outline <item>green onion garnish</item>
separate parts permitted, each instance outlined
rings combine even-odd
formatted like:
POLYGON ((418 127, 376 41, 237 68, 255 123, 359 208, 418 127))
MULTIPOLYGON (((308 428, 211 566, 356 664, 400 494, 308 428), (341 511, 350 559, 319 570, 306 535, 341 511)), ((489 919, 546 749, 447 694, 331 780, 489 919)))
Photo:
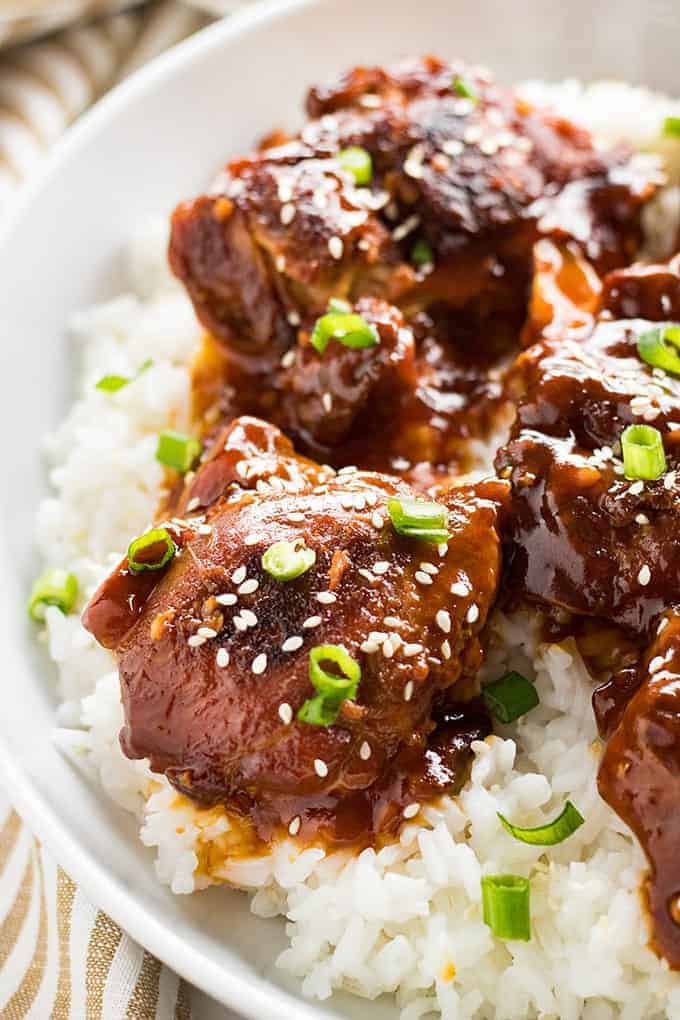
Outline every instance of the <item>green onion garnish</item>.
POLYGON ((434 255, 433 250, 427 241, 423 239, 418 239, 411 248, 410 259, 413 265, 420 267, 427 265, 432 265, 434 261, 434 255))
POLYGON ((373 173, 372 160, 370 153, 362 147, 356 146, 351 146, 342 150, 338 154, 338 159, 343 169, 353 175, 356 185, 367 185, 371 182, 373 173))
POLYGON ((666 471, 666 461, 662 436, 659 430, 651 426, 639 424, 629 426, 622 432, 621 439, 625 477, 629 480, 654 480, 660 477, 666 471))
POLYGON ((476 91, 472 85, 463 78, 459 76, 454 76, 451 87, 460 96, 471 100, 475 102, 479 99, 476 91))
POLYGON ((498 817, 508 833, 521 842, 532 845, 547 846, 557 845, 565 840, 570 836, 584 823, 584 819, 574 806, 571 801, 567 801, 561 813, 552 822, 531 828, 523 828, 512 824, 498 811, 498 817))
POLYGON ((680 138, 680 116, 668 116, 664 119, 663 128, 663 135, 669 137, 680 138))
POLYGON ((637 342, 638 353, 643 360, 652 366, 680 375, 680 326, 674 325, 656 327, 640 335, 637 342))
POLYGON ((28 604, 28 611, 31 618, 38 622, 44 622, 46 609, 50 606, 57 606, 64 614, 68 614, 74 607, 78 593, 78 583, 76 577, 71 573, 59 568, 53 568, 47 570, 34 582, 28 604))
POLYGON ((317 693, 316 697, 306 700, 297 713, 298 719, 311 725, 328 726, 336 721, 342 700, 355 698, 358 685, 361 678, 361 668, 358 662, 350 656, 346 649, 338 645, 320 645, 311 649, 309 656, 309 678, 317 693), (332 663, 337 667, 337 671, 332 673, 323 667, 322 663, 332 663))
POLYGON ((317 319, 311 338, 311 343, 319 353, 323 354, 331 339, 336 339, 346 346, 354 349, 371 347, 377 345, 379 341, 377 334, 371 326, 360 316, 356 314, 332 311, 317 319))
POLYGON ((483 876, 481 881, 484 924, 489 926, 494 935, 500 939, 529 941, 531 937, 530 918, 530 884, 528 879, 518 876, 509 874, 483 876))
POLYGON ((300 576, 312 567, 316 560, 316 554, 314 550, 307 548, 301 539, 295 542, 283 541, 272 544, 264 553, 262 557, 262 568, 276 580, 284 582, 292 580, 300 576))
POLYGON ((159 462, 181 474, 185 474, 200 455, 202 450, 202 444, 197 438, 171 430, 164 430, 159 435, 156 453, 156 458, 159 462))
POLYGON ((134 573, 140 573, 147 570, 158 570, 164 567, 176 554, 177 548, 167 529, 157 528, 149 531, 131 542, 128 548, 127 555, 129 569, 134 573))
POLYGON ((95 388, 103 392, 110 393, 114 393, 123 388, 136 379, 153 364, 153 359, 147 359, 140 367, 135 376, 130 377, 117 375, 113 374, 104 376, 96 383, 95 388))
POLYGON ((520 673, 514 671, 510 671, 497 680, 482 689, 483 698, 490 712, 502 723, 510 723, 536 707, 539 703, 539 698, 534 685, 520 673))
POLYGON ((435 544, 442 544, 447 542, 449 537, 448 526, 448 512, 446 507, 439 503, 400 498, 393 498, 388 501, 387 507, 394 528, 400 535, 421 540, 435 544))

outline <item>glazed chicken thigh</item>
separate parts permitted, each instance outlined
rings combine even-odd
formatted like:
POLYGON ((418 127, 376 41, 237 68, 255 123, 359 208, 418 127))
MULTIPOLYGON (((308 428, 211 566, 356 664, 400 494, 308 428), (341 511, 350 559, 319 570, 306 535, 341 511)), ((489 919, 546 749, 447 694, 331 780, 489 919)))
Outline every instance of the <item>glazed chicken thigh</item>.
POLYGON ((456 703, 469 700, 481 653, 477 637, 496 594, 500 564, 497 512, 505 487, 493 481, 477 489, 449 493, 443 506, 450 538, 436 545, 397 533, 388 513, 388 501, 415 496, 406 484, 392 477, 354 470, 339 475, 295 457, 289 442, 272 426, 253 419, 239 419, 220 436, 213 453, 188 484, 182 513, 168 522, 179 552, 150 589, 145 573, 134 575, 125 560, 96 593, 84 617, 85 624, 101 642, 115 649, 119 662, 126 722, 121 741, 128 757, 149 757, 153 769, 164 772, 178 788, 204 803, 222 802, 253 821, 258 834, 268 839, 281 823, 307 835, 320 828, 328 841, 352 841, 397 826, 404 806, 414 802, 429 773, 444 788, 461 779, 469 742, 487 732, 483 713, 474 708, 466 730, 456 703), (319 648, 327 669, 336 669, 327 647, 341 648, 361 672, 355 693, 341 702, 334 722, 313 722, 299 712, 316 694, 310 679, 310 652, 319 648), (298 577, 284 582, 264 570, 263 554, 277 542, 311 551, 314 563, 298 577))

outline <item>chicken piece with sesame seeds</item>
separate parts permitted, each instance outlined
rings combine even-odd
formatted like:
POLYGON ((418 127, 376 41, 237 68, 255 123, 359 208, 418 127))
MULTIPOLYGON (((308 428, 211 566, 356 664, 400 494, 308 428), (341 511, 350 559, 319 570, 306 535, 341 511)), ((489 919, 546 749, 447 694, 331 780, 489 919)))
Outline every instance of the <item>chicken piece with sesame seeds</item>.
POLYGON ((310 90, 307 106, 311 119, 298 135, 286 139, 276 135, 251 157, 232 161, 208 194, 180 206, 174 215, 170 253, 173 269, 187 287, 202 321, 216 335, 243 352, 282 354, 293 341, 296 321, 323 314, 329 298, 372 295, 398 305, 410 315, 444 306, 464 310, 478 321, 477 344, 493 333, 498 314, 521 322, 530 278, 532 245, 541 235, 573 240, 602 271, 627 263, 634 256, 640 236, 639 213, 661 179, 655 164, 622 147, 607 152, 597 149, 587 131, 547 112, 535 109, 479 70, 429 57, 389 68, 356 68, 327 86, 310 90), (342 157, 353 146, 371 160, 354 170, 342 157))
MULTIPOLYGON (((574 612, 603 617, 643 635, 668 602, 670 592, 680 590, 680 547, 676 539, 680 513, 680 487, 675 480, 680 461, 680 374, 662 371, 642 358, 637 341, 658 327, 652 319, 616 317, 620 309, 620 284, 605 280, 599 314, 589 324, 577 318, 573 330, 557 295, 570 277, 554 278, 554 322, 540 323, 543 338, 520 355, 507 379, 518 408, 510 440, 496 455, 496 470, 512 487, 512 499, 506 523, 507 573, 512 590, 534 601, 551 603, 574 612), (666 460, 647 478, 624 474, 621 443, 623 430, 633 424, 649 426, 658 431, 666 460)), ((651 273, 642 267, 635 273, 636 309, 668 319, 658 298, 659 266, 651 273)), ((565 299, 573 311, 580 295, 567 292, 565 299)), ((668 281, 674 276, 672 266, 665 275, 668 281)))
MULTIPOLYGON (((336 473, 297 459, 289 442, 272 426, 250 418, 234 422, 190 481, 181 502, 183 517, 171 520, 179 551, 164 569, 132 575, 126 561, 100 586, 84 615, 85 626, 117 653, 126 720, 121 745, 130 758, 146 758, 184 793, 202 803, 222 803, 246 821, 263 841, 288 828, 307 841, 320 838, 334 844, 365 842, 399 827, 404 809, 463 780, 471 741, 483 737, 489 728, 484 712, 470 699, 481 655, 479 634, 496 594, 500 565, 497 513, 507 486, 494 481, 440 496, 449 542, 432 543, 396 532, 387 508, 389 499, 414 499, 414 490, 397 478, 354 469, 336 473), (325 645, 340 646, 361 671, 353 693, 334 705, 334 717, 318 725, 298 717, 302 707, 317 695, 310 679, 310 651, 325 645), (281 542, 305 553, 304 570, 283 581, 263 554, 281 542)), ((338 668, 322 657, 322 669, 338 668)))

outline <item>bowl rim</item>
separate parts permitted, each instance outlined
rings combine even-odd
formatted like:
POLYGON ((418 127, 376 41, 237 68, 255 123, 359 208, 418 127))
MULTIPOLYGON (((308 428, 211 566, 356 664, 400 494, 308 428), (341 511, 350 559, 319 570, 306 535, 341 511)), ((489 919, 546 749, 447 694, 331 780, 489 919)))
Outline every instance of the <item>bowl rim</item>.
MULTIPOLYGON (((10 801, 34 834, 54 855, 57 861, 84 892, 92 904, 107 914, 121 929, 184 979, 251 1020, 318 1020, 323 1014, 309 1003, 262 976, 257 983, 210 960, 164 924, 104 867, 98 865, 61 820, 55 809, 14 758, 4 736, 0 732, 0 781, 10 801)), ((100 131, 135 101, 216 49, 262 26, 286 19, 293 12, 328 5, 333 0, 260 0, 203 29, 157 57, 115 87, 79 119, 56 144, 34 176, 23 188, 0 228, 0 258, 7 249, 28 208, 52 178, 100 131)), ((7 642, 5 664, 9 675, 20 676, 28 667, 16 643, 7 642)), ((0 607, 4 610, 7 597, 4 586, 0 586, 0 607)))

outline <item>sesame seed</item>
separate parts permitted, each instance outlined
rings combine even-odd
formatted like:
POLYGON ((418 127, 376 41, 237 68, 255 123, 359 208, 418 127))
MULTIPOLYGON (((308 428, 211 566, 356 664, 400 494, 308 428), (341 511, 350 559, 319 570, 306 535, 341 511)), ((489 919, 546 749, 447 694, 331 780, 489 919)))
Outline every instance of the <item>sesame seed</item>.
POLYGON ((212 532, 212 527, 207 524, 200 524, 197 529, 198 534, 203 535, 210 535, 212 532))
POLYGON ((354 465, 347 465, 340 468, 337 472, 339 476, 343 476, 356 473, 358 468, 354 465))
POLYGON ((323 619, 319 616, 310 616, 302 624, 303 628, 308 629, 314 628, 320 625, 323 619))
POLYGON ((233 623, 236 629, 241 632, 247 630, 248 625, 244 619, 238 614, 233 617, 233 623))
POLYGON ((365 510, 366 502, 365 496, 361 493, 359 493, 354 496, 353 504, 355 509, 359 511, 365 510))
MULTIPOLYGON (((289 368, 294 364, 295 360, 295 354, 294 350, 289 350, 281 357, 280 362, 281 366, 285 368, 289 368)), ((290 322, 290 315, 289 320, 290 322)))
POLYGON ((284 272, 286 267, 286 261, 285 256, 280 254, 276 256, 275 262, 275 266, 278 272, 284 272))
POLYGON ((632 495, 637 495, 641 494, 644 488, 644 482, 641 480, 635 482, 630 486, 628 491, 632 495))
POLYGON ((293 712, 290 704, 284 702, 279 705, 278 714, 284 725, 288 725, 291 723, 293 716, 293 712))
POLYGON ((261 674, 267 669, 267 656, 263 653, 258 654, 252 662, 251 669, 256 676, 261 674))
POLYGON ((295 511, 288 514, 288 520, 292 522, 299 523, 304 522, 305 518, 303 512, 295 511))
POLYGON ((287 652, 293 652, 299 649, 303 644, 303 638, 296 635, 286 638, 281 646, 282 651, 287 652))
POLYGON ((246 576, 246 566, 241 566, 236 569, 232 575, 231 579, 233 583, 237 585, 241 584, 246 576))
POLYGON ((442 543, 437 546, 438 555, 442 558, 446 556, 448 552, 448 543, 442 543))
POLYGON ((388 635, 384 632, 378 631, 373 631, 369 633, 369 639, 375 641, 379 643, 383 642, 387 639, 388 635))
POLYGON ((430 575, 418 569, 415 574, 415 579, 419 584, 424 585, 432 585, 432 579, 430 575))
POLYGON ((644 586, 648 585, 651 579, 651 572, 649 566, 645 564, 641 568, 638 574, 637 579, 640 585, 644 586))
POLYGON ((390 563, 387 561, 378 561, 372 565, 372 570, 374 574, 381 575, 386 573, 390 568, 390 563))
POLYGON ((224 593, 216 596, 216 601, 221 605, 226 606, 230 606, 235 605, 238 600, 237 595, 230 593, 224 593))
POLYGON ((420 563, 420 569, 429 574, 434 576, 434 575, 438 574, 439 570, 435 565, 429 562, 425 561, 420 563))
POLYGON ((290 182, 282 180, 278 185, 278 197, 280 202, 285 203, 290 202, 293 196, 293 190, 290 182))
POLYGON ((328 774, 328 768, 326 764, 323 760, 317 758, 314 761, 314 769, 317 775, 321 778, 325 778, 328 774))
POLYGON ((384 524, 384 519, 382 515, 376 510, 372 515, 371 520, 372 526, 377 530, 381 530, 384 524))
POLYGON ((649 524, 649 518, 643 513, 638 513, 635 518, 636 523, 640 525, 645 525, 649 524))
POLYGON ((405 701, 408 702, 411 700, 413 694, 414 688, 414 684, 412 680, 409 680, 406 684, 404 688, 403 696, 405 701))
POLYGON ((418 813, 420 809, 419 803, 415 802, 408 805, 404 808, 402 813, 404 818, 409 819, 415 817, 418 813))
POLYGON ((417 228, 420 222, 420 217, 416 215, 412 215, 404 221, 392 231, 392 237, 395 242, 401 241, 417 228))
POLYGON ((365 568, 359 568, 357 572, 361 576, 370 582, 372 582, 376 580, 375 576, 373 575, 371 571, 365 568))
POLYGON ((328 242, 328 249, 332 257, 337 260, 343 259, 344 245, 342 239, 337 236, 332 236, 328 242))
POLYGON ((211 639, 217 636, 217 631, 210 627, 202 626, 197 629, 197 634, 207 639, 211 639))
POLYGON ((333 400, 332 396, 330 392, 324 392, 321 399, 324 410, 329 414, 332 410, 333 404, 333 400))
POLYGON ((252 533, 245 536, 244 543, 246 546, 250 546, 255 545, 263 539, 263 536, 256 534, 252 533))
POLYGON ((380 645, 376 642, 369 639, 363 642, 360 646, 360 650, 368 654, 376 653, 380 645))
POLYGON ((451 615, 445 610, 439 610, 436 615, 435 620, 438 627, 446 634, 450 633, 451 629, 451 615))
POLYGON ((294 218, 296 213, 295 206, 289 202, 282 206, 280 213, 280 220, 283 225, 289 225, 294 218))
POLYGON ((385 625, 392 627, 398 627, 402 625, 402 621, 398 617, 392 616, 385 616, 384 621, 385 625))
POLYGON ((359 752, 360 758, 365 761, 371 757, 371 748, 367 741, 363 741, 360 747, 359 752))
POLYGON ((659 671, 663 667, 665 660, 663 656, 660 655, 655 657, 650 661, 649 666, 649 672, 653 674, 659 671))
POLYGON ((479 608, 474 602, 469 608, 467 612, 466 617, 467 622, 472 623, 476 622, 479 617, 479 608))
POLYGON ((344 510, 350 510, 354 508, 354 499, 352 493, 343 493, 340 498, 340 503, 344 510))
POLYGON ((665 616, 660 622, 655 633, 659 636, 669 623, 669 619, 665 616))
POLYGON ((422 644, 418 643, 407 643, 403 645, 402 652, 405 658, 409 658, 414 656, 420 653, 423 649, 422 644))
POLYGON ((241 610, 240 615, 241 619, 245 622, 247 626, 253 627, 257 625, 258 619, 255 613, 245 608, 241 610))
POLYGON ((299 314, 296 310, 292 309, 287 313, 287 318, 288 322, 291 326, 296 327, 301 324, 301 319, 299 314))
POLYGON ((188 645, 193 648, 199 647, 205 643, 207 639, 203 636, 197 633, 188 638, 188 645))
POLYGON ((229 665, 230 657, 228 652, 225 648, 221 648, 217 651, 216 658, 216 663, 219 668, 224 668, 229 665))
POLYGON ((381 97, 372 93, 365 93, 359 97, 359 104, 366 108, 379 108, 381 104, 381 97))
POLYGON ((329 605, 335 603, 337 600, 337 595, 330 591, 323 591, 316 593, 315 597, 318 602, 324 605, 329 605))
POLYGON ((392 643, 391 638, 387 638, 382 645, 382 653, 387 659, 391 658, 394 654, 395 649, 392 643))
POLYGON ((290 836, 296 836, 300 830, 301 824, 301 820, 300 816, 295 816, 289 824, 288 829, 290 836))
POLYGON ((193 497, 188 503, 186 508, 188 512, 191 512, 199 507, 201 501, 199 497, 193 497))
POLYGON ((250 578, 245 581, 239 586, 238 593, 242 595, 251 594, 257 590, 259 586, 259 582, 254 578, 250 578))
POLYGON ((664 479, 664 487, 667 491, 674 487, 676 480, 676 471, 672 471, 667 473, 664 479))
POLYGON ((450 659, 451 655, 451 647, 449 641, 445 639, 440 646, 442 655, 445 660, 450 659))

